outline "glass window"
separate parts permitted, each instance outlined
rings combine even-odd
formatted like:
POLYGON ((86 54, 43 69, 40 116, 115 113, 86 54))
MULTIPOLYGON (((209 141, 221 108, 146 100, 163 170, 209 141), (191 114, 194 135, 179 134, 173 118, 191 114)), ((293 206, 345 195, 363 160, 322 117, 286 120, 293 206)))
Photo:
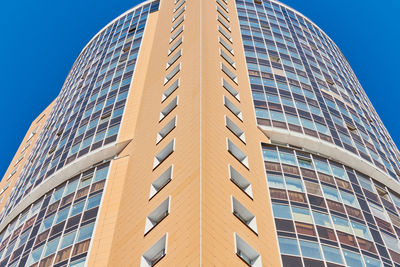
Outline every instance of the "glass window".
POLYGON ((70 267, 84 267, 85 265, 86 258, 82 258, 84 259, 80 259, 76 261, 70 263, 69 266, 70 267))
POLYGON ((43 257, 47 257, 49 255, 53 254, 57 249, 60 238, 57 238, 47 243, 45 252, 43 256, 43 257))
POLYGON ((335 165, 331 164, 330 166, 334 176, 335 176, 344 180, 348 180, 348 178, 347 174, 344 169, 335 165))
POLYGON ((75 192, 79 179, 77 179, 73 181, 68 184, 65 191, 64 196, 68 195, 73 192, 75 192))
POLYGON ((297 191, 301 192, 304 192, 301 179, 300 179, 285 177, 287 190, 297 191))
POLYGON ((107 177, 108 171, 108 167, 100 169, 98 169, 95 174, 94 181, 95 182, 102 180, 103 180, 107 177))
POLYGON ((83 209, 85 204, 85 200, 84 200, 82 201, 81 201, 73 205, 72 210, 70 216, 71 217, 81 212, 82 212, 83 209))
POLYGON ((80 227, 79 234, 77 240, 77 242, 79 242, 86 239, 90 238, 92 236, 94 225, 94 223, 92 223, 90 224, 85 226, 81 228, 80 227))
POLYGON ((366 264, 366 267, 380 267, 382 266, 380 261, 366 256, 363 256, 365 264, 366 264))
POLYGON ((54 193, 50 202, 50 204, 54 203, 55 202, 60 199, 61 199, 62 195, 63 195, 64 187, 57 189, 54 193))
POLYGON ((62 249, 67 247, 74 243, 74 240, 76 235, 76 231, 69 233, 63 236, 63 238, 60 246, 60 250, 62 250, 62 249))
POLYGON ((313 165, 311 159, 301 158, 298 157, 297 159, 300 167, 311 169, 313 169, 313 165))
POLYGON ((70 206, 68 207, 63 209, 59 211, 58 210, 57 217, 55 223, 56 224, 64 220, 68 217, 69 209, 70 211, 70 206))
POLYGON ((356 267, 363 266, 363 264, 361 260, 361 256, 357 253, 353 253, 353 252, 347 250, 343 250, 343 252, 347 266, 352 267, 356 267))
POLYGON ((308 209, 300 208, 296 207, 292 207, 292 212, 294 220, 307 223, 312 223, 312 219, 310 213, 308 209))
POLYGON ((329 261, 334 263, 343 264, 343 260, 339 249, 337 248, 332 247, 324 245, 322 245, 323 254, 324 254, 326 262, 327 261, 329 261))
POLYGON ((317 170, 323 173, 329 174, 330 175, 331 173, 329 167, 329 165, 325 162, 323 162, 319 160, 314 160, 314 164, 315 164, 317 170))
POLYGON ((358 180, 363 188, 364 188, 372 192, 375 192, 372 185, 370 180, 366 178, 362 177, 359 175, 357 175, 358 179, 358 180))
POLYGON ((265 149, 264 151, 263 149, 263 155, 264 161, 268 161, 279 162, 279 160, 278 155, 276 150, 269 150, 265 149))
POLYGON ((303 257, 313 258, 318 259, 322 259, 320 249, 318 243, 308 241, 300 240, 299 241, 301 250, 303 257))
POLYGON ((52 223, 54 219, 55 215, 54 214, 50 216, 44 220, 42 224, 41 229, 39 232, 42 232, 48 229, 52 226, 52 223))
POLYGON ((336 230, 337 230, 351 234, 352 234, 352 232, 351 230, 347 219, 345 219, 332 215, 333 224, 335 225, 336 230))
POLYGON ((358 223, 351 221, 351 226, 352 224, 353 230, 355 235, 368 240, 371 240, 371 237, 369 231, 366 226, 359 223, 358 223))
POLYGON ((334 188, 322 185, 322 187, 324 194, 327 199, 330 199, 335 201, 340 202, 340 198, 339 195, 338 190, 334 189, 334 188))
POLYGON ((332 227, 330 217, 328 214, 318 212, 314 211, 312 211, 315 223, 315 224, 330 228, 332 227))
POLYGON ((28 261, 28 266, 38 261, 41 257, 42 252, 44 247, 44 245, 42 245, 42 246, 34 250, 30 255, 30 257, 28 261))
POLYGON ((285 205, 276 204, 272 204, 273 211, 274 215, 274 217, 279 218, 288 219, 292 219, 291 212, 289 206, 285 205))
POLYGON ((92 208, 96 207, 100 205, 100 201, 101 201, 102 194, 98 194, 94 196, 93 196, 88 199, 88 201, 87 205, 86 210, 88 210, 92 208))
POLYGON ((355 208, 359 208, 358 202, 354 196, 354 195, 344 192, 340 190, 339 189, 342 199, 343 203, 350 206, 355 208))
POLYGON ((293 154, 286 153, 282 152, 278 153, 280 154, 280 158, 282 163, 284 163, 292 165, 297 165, 296 159, 295 158, 293 154))
POLYGON ((281 175, 268 174, 267 176, 268 178, 268 186, 274 188, 278 188, 285 189, 285 186, 283 178, 281 175))
POLYGON ((280 249, 281 254, 297 255, 298 256, 300 255, 298 246, 297 241, 298 240, 287 238, 278 237, 278 241, 280 249))

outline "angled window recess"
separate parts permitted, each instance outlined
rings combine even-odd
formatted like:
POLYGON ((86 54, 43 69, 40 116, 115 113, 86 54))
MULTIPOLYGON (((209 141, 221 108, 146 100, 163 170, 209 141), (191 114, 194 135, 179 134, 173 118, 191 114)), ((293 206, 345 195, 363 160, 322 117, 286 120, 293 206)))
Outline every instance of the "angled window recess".
POLYGON ((226 127, 239 138, 242 142, 246 143, 245 139, 245 135, 243 131, 231 120, 226 116, 225 115, 225 119, 226 127))
POLYGON ((180 79, 178 79, 173 83, 166 89, 162 95, 162 102, 164 102, 175 90, 179 87, 180 79))
POLYGON ((242 112, 225 96, 224 97, 224 105, 237 117, 242 121, 243 121, 242 114, 242 112))
POLYGON ((157 144, 163 140, 165 136, 166 136, 176 127, 177 117, 175 116, 172 120, 165 125, 158 133, 156 142, 157 144))
POLYGON ((157 193, 161 191, 161 189, 165 187, 172 179, 172 175, 173 167, 172 164, 168 169, 161 174, 151 185, 150 187, 150 191, 149 200, 153 198, 157 193))
POLYGON ((253 195, 252 188, 251 184, 237 171, 231 166, 229 164, 229 170, 230 180, 236 185, 245 193, 252 199, 253 199, 253 195))
POLYGON ((178 103, 178 98, 177 96, 160 112, 160 116, 159 121, 163 120, 177 105, 178 103))
POLYGON ((181 57, 182 53, 182 49, 181 49, 173 55, 169 60, 166 65, 166 69, 167 69, 173 64, 181 57))
POLYGON ((171 32, 173 32, 184 20, 185 16, 182 16, 171 28, 171 32))
POLYGON ((168 81, 170 81, 180 70, 181 66, 180 62, 176 67, 171 70, 166 76, 164 81, 164 85, 168 83, 168 81))
POLYGON ((220 49, 220 53, 221 57, 227 61, 235 70, 236 68, 236 66, 234 60, 228 56, 228 54, 223 51, 225 50, 220 49))
POLYGON ((232 39, 230 35, 219 25, 218 24, 218 29, 221 34, 231 43, 232 43, 232 39))
POLYGON ((235 216, 241 221, 248 226, 251 230, 257 234, 257 230, 256 217, 244 206, 236 199, 232 196, 231 195, 232 201, 232 211, 235 216))
POLYGON ((223 20, 219 14, 217 17, 217 19, 230 33, 231 31, 231 29, 228 23, 226 23, 226 21, 224 19, 223 20))
POLYGON ((173 51, 174 53, 175 49, 181 45, 183 41, 183 37, 181 37, 169 48, 168 53, 169 56, 173 51))
POLYGON ((219 41, 221 45, 233 55, 234 55, 234 51, 233 49, 223 38, 219 37, 219 41))
POLYGON ((168 216, 170 209, 170 197, 167 198, 167 199, 162 202, 159 206, 146 217, 145 231, 144 233, 145 235, 152 229, 157 225, 167 216, 168 216))
POLYGON ((228 138, 227 139, 227 150, 240 162, 248 169, 249 169, 248 158, 246 154, 241 150, 228 138))
POLYGON ((239 101, 240 101, 240 96, 239 94, 232 85, 230 85, 223 77, 222 80, 222 84, 225 89, 233 96, 239 101))
POLYGON ((183 8, 179 10, 180 11, 176 13, 173 17, 172 22, 174 22, 183 12, 184 14, 184 12, 186 9, 185 5, 183 8))
POLYGON ((217 0, 216 2, 228 13, 229 13, 228 9, 225 5, 225 4, 220 1, 222 0, 217 0))
POLYGON ((175 13, 186 1, 187 0, 182 0, 184 1, 180 1, 176 7, 175 7, 173 12, 175 13))
POLYGON ((255 267, 262 267, 262 262, 260 254, 256 251, 246 242, 238 235, 234 232, 235 246, 236 254, 244 261, 250 266, 255 267))
POLYGON ((154 266, 166 255, 167 249, 167 242, 168 234, 165 234, 165 235, 143 254, 141 258, 141 262, 140 267, 150 267, 154 266))
POLYGON ((153 170, 157 167, 170 155, 174 152, 175 146, 175 139, 174 139, 168 144, 155 156, 153 166, 153 170))
POLYGON ((175 31, 175 33, 171 36, 170 41, 169 43, 173 42, 180 34, 181 33, 182 33, 184 29, 184 25, 182 25, 179 29, 175 31))
POLYGON ((238 84, 237 77, 237 75, 230 70, 224 63, 221 63, 221 69, 231 80, 237 84, 238 84))
POLYGON ((174 3, 175 5, 180 1, 182 0, 175 0, 174 3))
POLYGON ((215 7, 217 8, 217 12, 221 14, 229 23, 230 21, 229 17, 219 6, 215 7))

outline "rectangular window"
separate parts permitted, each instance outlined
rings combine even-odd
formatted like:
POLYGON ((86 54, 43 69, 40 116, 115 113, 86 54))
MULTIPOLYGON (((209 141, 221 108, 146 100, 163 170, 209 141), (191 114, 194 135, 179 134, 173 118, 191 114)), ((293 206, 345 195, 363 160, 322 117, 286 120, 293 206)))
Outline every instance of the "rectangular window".
POLYGON ((232 205, 232 211, 235 216, 248 227, 254 232, 257 234, 257 228, 256 217, 244 206, 235 198, 231 195, 232 205))
POLYGON ((248 156, 241 150, 228 138, 227 139, 227 150, 240 162, 247 168, 249 169, 248 156))
POLYGON ((236 254, 250 266, 255 267, 262 267, 262 263, 260 254, 256 251, 246 242, 238 235, 234 232, 235 246, 236 254))
POLYGON ((231 31, 231 29, 228 23, 223 19, 222 18, 219 14, 217 17, 217 19, 230 33, 231 31))
POLYGON ((230 35, 219 25, 218 24, 218 29, 221 34, 231 43, 232 43, 232 39, 230 35))
POLYGON ((229 164, 229 170, 230 180, 236 185, 245 193, 252 199, 253 197, 252 187, 251 185, 246 178, 245 178, 237 171, 231 166, 229 164))
POLYGON ((243 121, 242 114, 242 112, 225 96, 224 97, 224 105, 238 118, 242 121, 243 121))
POLYGON ((222 84, 225 89, 233 96, 239 101, 240 101, 240 96, 237 90, 231 85, 223 78, 222 79, 222 84))
POLYGON ((225 115, 225 120, 226 126, 231 132, 243 142, 246 143, 244 131, 239 128, 233 121, 226 116, 225 115))
POLYGON ((168 83, 180 70, 181 68, 181 63, 178 64, 178 65, 167 74, 164 81, 164 85, 168 83))
POLYGON ((153 166, 153 170, 159 166, 166 158, 174 152, 175 148, 175 139, 174 139, 168 144, 155 156, 153 166))
POLYGON ((168 216, 170 209, 170 197, 169 197, 165 200, 154 210, 146 217, 145 231, 144 233, 145 235, 157 225, 166 217, 168 216))
POLYGON ((180 11, 176 13, 173 17, 172 22, 174 22, 183 12, 184 14, 184 12, 186 8, 185 5, 183 8, 179 10, 180 11))
POLYGON ((150 191, 149 200, 151 199, 163 188, 172 180, 172 176, 173 166, 171 166, 165 171, 152 183, 150 187, 150 191))
POLYGON ((167 249, 167 235, 169 234, 166 234, 159 240, 150 248, 142 255, 140 267, 150 267, 154 266, 166 255, 167 249))
POLYGON ((177 117, 176 116, 169 122, 158 132, 157 137, 156 144, 157 144, 167 136, 176 126, 177 117))
POLYGON ((170 85, 168 89, 164 91, 164 93, 162 95, 162 101, 160 102, 164 102, 179 86, 180 81, 179 78, 174 82, 174 83, 170 85))
POLYGON ((172 33, 184 20, 185 16, 183 16, 172 26, 171 31, 172 33))
POLYGON ((184 29, 184 25, 182 25, 179 29, 175 31, 175 32, 170 38, 169 44, 170 43, 171 43, 182 33, 184 29))
POLYGON ((225 64, 221 63, 221 69, 231 80, 237 84, 238 84, 236 73, 235 75, 225 64))
POLYGON ((183 37, 180 37, 170 48, 168 51, 168 55, 172 54, 171 53, 175 51, 175 49, 181 45, 183 41, 183 37))
POLYGON ((166 65, 166 69, 167 69, 172 65, 181 57, 182 53, 182 49, 180 49, 176 54, 169 59, 166 65))
POLYGON ((234 55, 234 51, 233 49, 223 38, 219 37, 219 41, 221 45, 233 55, 234 55))
POLYGON ((178 102, 178 98, 177 96, 160 112, 160 116, 159 121, 162 121, 171 111, 177 107, 178 102))
POLYGON ((223 51, 225 50, 220 49, 220 53, 221 57, 235 69, 236 69, 236 66, 234 60, 223 51))

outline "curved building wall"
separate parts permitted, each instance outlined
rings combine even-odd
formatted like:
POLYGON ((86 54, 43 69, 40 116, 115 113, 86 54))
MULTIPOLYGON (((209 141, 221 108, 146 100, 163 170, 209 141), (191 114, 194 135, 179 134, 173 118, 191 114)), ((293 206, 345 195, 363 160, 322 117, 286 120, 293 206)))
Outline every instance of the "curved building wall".
POLYGON ((346 59, 331 39, 309 20, 299 13, 276 1, 238 1, 236 3, 250 82, 252 90, 254 105, 258 124, 268 131, 281 130, 302 134, 333 144, 350 152, 375 166, 398 182, 400 155, 398 150, 367 97, 346 59))
POLYGON ((138 8, 134 8, 112 22, 92 39, 79 56, 72 68, 51 111, 44 127, 21 173, 14 189, 1 214, 1 219, 8 215, 16 205, 34 189, 59 170, 91 152, 116 141, 130 85, 133 76, 148 13, 158 10, 158 1, 141 4, 138 8))
POLYGON ((104 189, 110 163, 108 159, 114 155, 100 150, 116 143, 125 106, 135 68, 148 15, 158 9, 159 1, 148 1, 129 10, 114 20, 98 33, 83 50, 72 67, 58 96, 48 111, 43 129, 39 131, 35 130, 35 141, 26 161, 18 175, 12 191, 0 214, 0 266, 84 266, 104 189), (86 157, 97 153, 102 155, 92 157, 89 161, 86 157), (86 163, 77 165, 78 160, 86 163), (98 163, 96 167, 92 167, 94 163, 98 163))
POLYGON ((278 1, 247 1, 236 0, 236 4, 257 123, 264 133, 271 137, 272 144, 262 146, 267 179, 283 266, 400 266, 400 201, 400 196, 395 192, 398 188, 400 159, 399 152, 362 88, 344 56, 330 38, 307 18, 278 1))

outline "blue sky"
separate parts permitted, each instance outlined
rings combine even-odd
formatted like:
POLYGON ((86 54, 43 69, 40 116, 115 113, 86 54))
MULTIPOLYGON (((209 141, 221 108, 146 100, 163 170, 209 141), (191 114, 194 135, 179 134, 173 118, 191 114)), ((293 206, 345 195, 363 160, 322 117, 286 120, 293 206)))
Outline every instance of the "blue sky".
MULTIPOLYGON (((0 73, 1 95, 0 113, 2 114, 0 166, 0 177, 3 175, 31 122, 57 95, 74 61, 87 42, 103 27, 114 18, 141 1, 116 0, 112 1, 96 0, 80 0, 58 1, 40 0, 34 1, 20 0, 3 2, 0 11, 0 48, 1 58, 0 73)), ((400 9, 400 1, 396 0, 373 1, 367 0, 285 0, 284 2, 307 16, 328 34, 340 48, 348 60, 396 144, 400 145, 400 120, 396 117, 400 110, 398 103, 400 99, 400 89, 397 82, 400 58, 398 50, 400 41, 400 23, 398 16, 400 9)))

